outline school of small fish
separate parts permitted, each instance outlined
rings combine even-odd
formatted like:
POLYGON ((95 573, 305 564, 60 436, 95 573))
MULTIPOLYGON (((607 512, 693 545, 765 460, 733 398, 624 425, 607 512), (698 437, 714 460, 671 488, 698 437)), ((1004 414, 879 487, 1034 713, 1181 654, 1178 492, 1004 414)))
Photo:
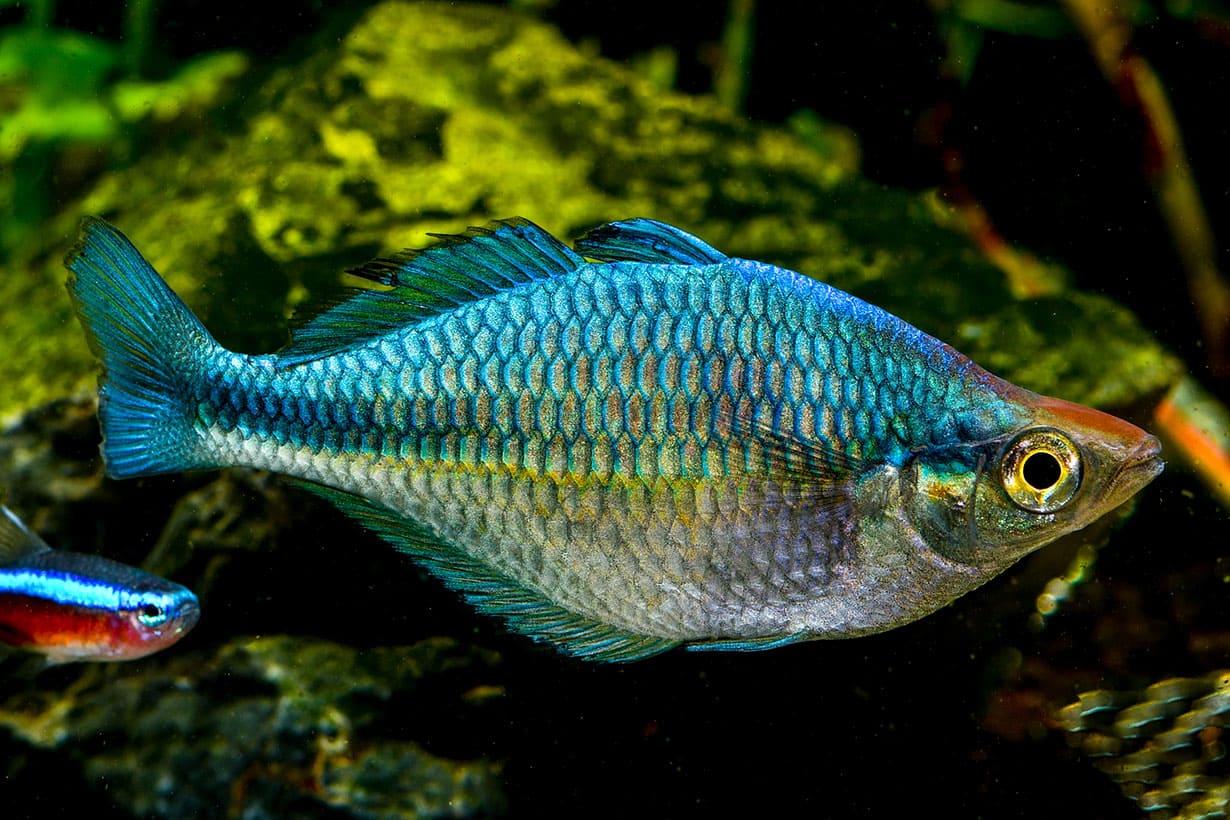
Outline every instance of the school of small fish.
POLYGON ((1023 556, 1121 505, 1163 470, 1157 439, 1115 416, 1018 388, 885 311, 808 277, 761 262, 731 258, 677 228, 643 218, 603 225, 568 247, 525 219, 510 219, 352 271, 384 287, 361 290, 302 324, 284 351, 250 356, 223 349, 122 234, 99 219, 89 219, 68 259, 70 296, 103 369, 99 409, 107 473, 117 478, 234 466, 271 470, 298 479, 411 555, 483 611, 501 616, 512 628, 578 656, 623 662, 682 645, 695 649, 760 649, 813 638, 844 638, 887 630, 925 616, 995 576, 1023 556))

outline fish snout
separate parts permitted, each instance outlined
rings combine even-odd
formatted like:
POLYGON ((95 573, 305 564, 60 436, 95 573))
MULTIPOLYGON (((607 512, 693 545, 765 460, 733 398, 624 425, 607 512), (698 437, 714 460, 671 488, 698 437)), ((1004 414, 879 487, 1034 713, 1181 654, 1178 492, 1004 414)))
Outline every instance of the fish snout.
POLYGON ((1161 458, 1162 446, 1157 437, 1146 433, 1142 440, 1131 449, 1123 460, 1119 470, 1119 476, 1118 480, 1122 481, 1122 477, 1129 474, 1142 486, 1148 483, 1165 469, 1165 461, 1161 458))
POLYGON ((1087 487, 1083 493, 1093 501, 1085 504, 1079 514, 1083 518, 1091 520, 1121 504, 1149 483, 1163 471, 1165 464, 1161 456, 1162 446, 1157 438, 1135 424, 1107 413, 1060 399, 1040 396, 1035 405, 1041 417, 1070 436, 1083 454, 1087 487))

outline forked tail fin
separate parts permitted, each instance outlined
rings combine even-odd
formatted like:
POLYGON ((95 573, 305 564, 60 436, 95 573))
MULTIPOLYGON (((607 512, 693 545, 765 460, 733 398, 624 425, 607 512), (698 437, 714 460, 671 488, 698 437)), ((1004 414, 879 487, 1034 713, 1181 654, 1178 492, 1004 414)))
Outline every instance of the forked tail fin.
POLYGON ((195 408, 190 389, 195 373, 223 349, 122 233, 100 219, 88 217, 83 222, 81 236, 64 261, 69 271, 68 290, 91 347, 103 362, 99 393, 99 413, 103 436, 102 452, 108 475, 117 479, 205 467, 194 456, 199 436, 193 428, 195 408))

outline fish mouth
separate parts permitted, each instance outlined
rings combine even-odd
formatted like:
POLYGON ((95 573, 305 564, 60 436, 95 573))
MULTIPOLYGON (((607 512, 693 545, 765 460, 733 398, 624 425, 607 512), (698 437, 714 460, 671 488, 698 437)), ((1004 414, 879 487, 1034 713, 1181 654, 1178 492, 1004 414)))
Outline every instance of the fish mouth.
POLYGON ((1147 435, 1127 455, 1115 476, 1113 484, 1119 487, 1127 486, 1130 493, 1142 488, 1159 475, 1165 469, 1165 461, 1160 457, 1162 448, 1159 440, 1151 435, 1147 435))

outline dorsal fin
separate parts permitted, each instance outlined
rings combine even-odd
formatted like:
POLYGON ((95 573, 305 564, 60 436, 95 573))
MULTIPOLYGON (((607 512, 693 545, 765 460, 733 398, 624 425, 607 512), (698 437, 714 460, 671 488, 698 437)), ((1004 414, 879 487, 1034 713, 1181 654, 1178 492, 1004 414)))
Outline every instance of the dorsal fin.
POLYGON ((51 549, 40 537, 28 529, 14 513, 5 506, 0 505, 0 565, 8 564, 38 553, 45 552, 51 549))
POLYGON ((676 641, 664 638, 635 634, 570 611, 480 562, 461 550, 440 540, 418 523, 363 497, 303 481, 292 481, 297 485, 323 497, 400 550, 410 555, 451 588, 462 593, 470 604, 482 612, 502 617, 511 628, 536 640, 550 642, 569 654, 589 659, 613 662, 634 661, 666 651, 677 645, 676 641))
POLYGON ((380 259, 347 272, 384 284, 403 288, 428 300, 439 300, 440 310, 532 281, 550 278, 573 271, 584 262, 577 254, 543 229, 527 219, 517 217, 493 222, 485 227, 472 227, 460 235, 430 234, 441 240, 440 244, 418 251, 406 251, 385 259, 380 259))
POLYGON ((292 331, 292 342, 278 355, 283 364, 295 364, 365 342, 403 326, 497 292, 572 272, 585 261, 538 225, 519 217, 471 228, 461 235, 432 235, 443 242, 423 250, 405 252, 377 260, 346 272, 389 287, 390 291, 352 290, 303 322, 292 331))
POLYGON ((652 263, 708 265, 725 261, 728 257, 698 238, 678 228, 651 219, 637 218, 610 223, 595 228, 576 241, 576 250, 586 257, 608 262, 626 261, 652 263))

